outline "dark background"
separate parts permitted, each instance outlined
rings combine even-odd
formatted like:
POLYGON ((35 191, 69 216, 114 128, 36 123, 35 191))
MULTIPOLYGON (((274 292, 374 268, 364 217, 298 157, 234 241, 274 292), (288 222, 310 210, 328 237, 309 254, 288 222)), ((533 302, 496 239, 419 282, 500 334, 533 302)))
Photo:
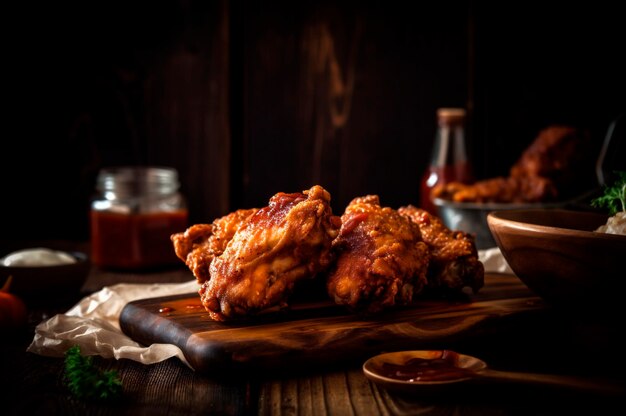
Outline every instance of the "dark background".
POLYGON ((589 131, 598 149, 611 121, 626 110, 623 18, 608 1, 572 3, 447 1, 424 4, 395 0, 381 2, 174 0, 164 1, 25 2, 5 6, 5 119, 0 172, 3 185, 0 222, 0 239, 89 239, 88 208, 98 170, 109 165, 166 165, 178 168, 189 205, 191 223, 209 222, 233 209, 263 205, 277 191, 296 192, 320 183, 331 192, 333 208, 338 214, 354 196, 376 193, 384 205, 396 207, 418 201, 420 176, 426 167, 436 127, 436 108, 458 106, 468 108, 467 139, 477 178, 503 175, 542 128, 554 123, 566 123, 589 131))

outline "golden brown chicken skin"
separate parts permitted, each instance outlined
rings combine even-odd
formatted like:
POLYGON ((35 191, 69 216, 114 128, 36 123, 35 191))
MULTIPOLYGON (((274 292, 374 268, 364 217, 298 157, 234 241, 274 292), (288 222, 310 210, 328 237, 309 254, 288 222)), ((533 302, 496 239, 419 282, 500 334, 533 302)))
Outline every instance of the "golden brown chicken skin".
POLYGON ((585 151, 588 145, 588 137, 574 127, 561 125, 554 125, 541 130, 536 138, 524 152, 516 163, 510 168, 510 177, 541 177, 553 179, 559 185, 563 185, 573 176, 577 176, 584 160, 588 156, 585 151))
POLYGON ((560 125, 551 125, 540 131, 538 135, 517 161, 510 169, 509 176, 489 178, 470 184, 455 182, 437 185, 432 192, 433 197, 460 202, 548 202, 573 196, 588 185, 586 177, 592 177, 593 160, 589 158, 590 141, 587 134, 573 127, 560 125))
POLYGON ((433 197, 449 200, 456 202, 475 202, 479 203, 492 202, 523 203, 553 201, 557 198, 557 190, 554 183, 551 179, 538 176, 518 177, 498 177, 486 179, 470 184, 465 184, 458 182, 453 182, 446 184, 437 185, 432 191, 433 197))
POLYGON ((328 293, 335 302, 358 312, 375 313, 387 308, 411 303, 414 295, 420 292, 426 283, 426 273, 429 261, 428 248, 421 238, 419 228, 407 218, 400 215, 394 209, 380 206, 379 199, 375 194, 353 199, 341 217, 342 223, 339 235, 333 243, 333 249, 337 255, 336 264, 328 276, 327 285, 328 293))
POLYGON ((339 218, 332 214, 329 193, 320 186, 315 186, 302 193, 278 193, 271 198, 268 205, 246 218, 237 230, 221 255, 215 257, 210 265, 210 279, 203 284, 199 291, 203 305, 214 320, 225 320, 254 314, 271 307, 285 307, 296 283, 300 280, 314 278, 319 272, 328 268, 332 261, 331 244, 340 227, 339 218))
POLYGON ((448 290, 459 291, 466 287, 470 287, 475 294, 484 284, 484 267, 478 258, 477 251, 473 237, 467 233, 448 229, 439 218, 422 209, 409 205, 398 209, 399 213, 408 218, 419 227, 423 240, 428 246, 431 255, 428 273, 428 288, 436 290, 448 290))
POLYGON ((210 265, 214 258, 221 255, 224 251, 227 245, 246 218, 258 211, 257 207, 250 209, 240 209, 220 218, 216 219, 212 224, 197 224, 190 227, 183 233, 173 234, 171 237, 176 255, 185 263, 192 272, 200 284, 210 279, 210 265))

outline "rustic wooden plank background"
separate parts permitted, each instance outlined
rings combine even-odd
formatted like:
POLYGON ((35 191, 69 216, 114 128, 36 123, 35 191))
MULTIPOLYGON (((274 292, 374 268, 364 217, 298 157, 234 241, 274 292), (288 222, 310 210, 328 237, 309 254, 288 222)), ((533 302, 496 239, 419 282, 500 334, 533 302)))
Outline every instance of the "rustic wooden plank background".
POLYGON ((340 212, 353 196, 378 193, 385 206, 418 202, 418 181, 428 159, 435 128, 435 108, 442 106, 465 106, 469 109, 468 142, 478 178, 504 173, 539 130, 552 122, 564 122, 589 129, 599 146, 611 120, 626 109, 626 64, 620 62, 623 38, 619 13, 605 0, 582 5, 552 6, 533 0, 519 4, 488 4, 466 0, 416 6, 416 11, 400 0, 381 2, 284 1, 127 1, 99 3, 73 1, 33 6, 12 1, 5 10, 9 21, 6 54, 7 110, 0 164, 4 187, 0 220, 0 239, 53 238, 88 240, 88 208, 97 172, 102 166, 120 164, 164 164, 179 169, 193 222, 205 222, 239 207, 259 206, 277 191, 297 191, 319 182, 332 192, 334 209, 340 212))
POLYGON ((428 158, 435 127, 434 114, 438 106, 464 106, 467 100, 467 47, 463 39, 467 32, 467 5, 421 5, 415 14, 408 3, 326 2, 278 2, 279 8, 268 7, 262 3, 254 3, 244 9, 245 44, 244 53, 244 160, 243 205, 248 206, 262 203, 276 189, 305 189, 318 182, 331 191, 333 208, 341 212, 353 197, 370 193, 380 194, 383 204, 395 206, 418 201, 418 182, 428 158))

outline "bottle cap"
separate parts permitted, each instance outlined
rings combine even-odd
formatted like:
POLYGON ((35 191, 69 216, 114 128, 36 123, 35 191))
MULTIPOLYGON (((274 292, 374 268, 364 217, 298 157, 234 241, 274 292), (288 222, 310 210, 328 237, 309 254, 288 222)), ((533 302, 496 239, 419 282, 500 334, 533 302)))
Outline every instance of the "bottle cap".
POLYGON ((439 108, 437 111, 437 117, 440 124, 448 124, 446 125, 454 124, 463 123, 464 119, 465 119, 466 113, 465 109, 461 108, 439 108))

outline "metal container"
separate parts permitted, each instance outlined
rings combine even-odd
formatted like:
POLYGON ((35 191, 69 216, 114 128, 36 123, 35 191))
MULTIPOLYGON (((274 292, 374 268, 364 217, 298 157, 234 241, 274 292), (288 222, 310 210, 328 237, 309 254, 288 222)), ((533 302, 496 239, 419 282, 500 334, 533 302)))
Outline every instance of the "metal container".
POLYGON ((498 211, 518 209, 547 208, 558 208, 563 207, 572 201, 549 203, 480 203, 458 202, 437 198, 433 201, 438 211, 438 215, 446 226, 451 229, 467 232, 474 235, 476 243, 477 249, 485 249, 497 246, 487 223, 487 215, 493 211, 498 211))

